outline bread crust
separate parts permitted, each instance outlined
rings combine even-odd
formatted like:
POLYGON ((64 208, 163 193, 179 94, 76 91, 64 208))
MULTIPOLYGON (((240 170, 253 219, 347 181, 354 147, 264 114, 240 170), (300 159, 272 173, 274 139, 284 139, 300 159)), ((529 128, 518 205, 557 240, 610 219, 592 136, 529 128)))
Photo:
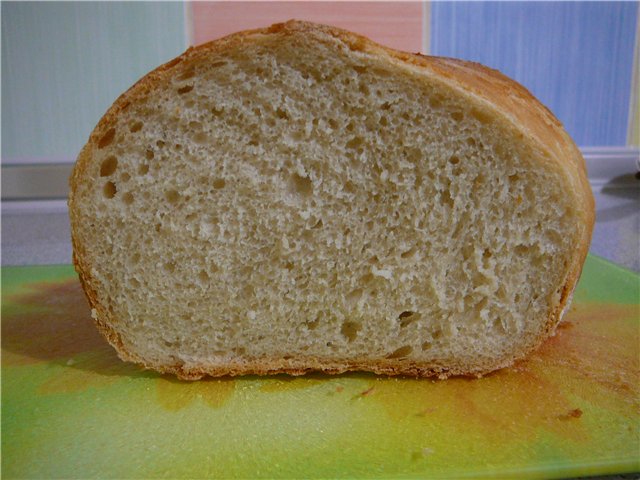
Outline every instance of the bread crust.
POLYGON ((212 376, 256 374, 261 375, 282 373, 300 375, 313 371, 336 374, 354 370, 368 371, 385 375, 405 375, 419 377, 462 375, 479 376, 510 365, 527 355, 553 333, 567 307, 580 275, 588 251, 595 219, 595 204, 588 181, 585 163, 580 151, 553 114, 524 87, 495 70, 473 62, 397 51, 377 44, 363 36, 336 28, 302 21, 292 20, 266 28, 244 31, 188 49, 182 54, 145 75, 119 97, 100 120, 80 153, 70 178, 69 208, 73 249, 73 262, 92 310, 92 315, 99 331, 116 350, 121 358, 164 373, 172 373, 182 379, 195 380, 207 375, 212 376), (340 40, 351 49, 379 56, 399 67, 441 82, 462 95, 509 120, 509 127, 530 150, 539 152, 549 168, 561 174, 571 189, 583 219, 573 255, 566 268, 564 280, 559 288, 559 301, 550 313, 542 331, 530 348, 515 355, 490 362, 480 361, 473 367, 451 363, 446 365, 428 364, 399 359, 361 360, 329 360, 312 357, 290 360, 271 358, 203 364, 151 364, 127 349, 113 325, 119 323, 111 312, 99 302, 98 285, 78 233, 80 221, 77 211, 79 199, 77 195, 99 143, 107 131, 115 124, 120 113, 132 103, 140 100, 160 85, 178 69, 239 45, 275 35, 284 37, 297 34, 309 35, 321 42, 340 40))

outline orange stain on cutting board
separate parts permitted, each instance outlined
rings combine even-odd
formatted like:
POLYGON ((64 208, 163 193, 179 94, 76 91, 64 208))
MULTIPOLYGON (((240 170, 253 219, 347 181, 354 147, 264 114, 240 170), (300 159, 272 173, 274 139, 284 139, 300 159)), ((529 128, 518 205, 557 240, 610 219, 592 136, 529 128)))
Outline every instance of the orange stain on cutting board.
POLYGON ((74 279, 55 283, 44 282, 31 284, 26 292, 17 294, 8 299, 12 307, 2 314, 2 339, 3 361, 13 365, 25 365, 43 362, 65 362, 77 355, 104 347, 106 342, 97 331, 91 318, 88 304, 78 280, 74 279))
POLYGON ((67 367, 52 375, 39 386, 38 394, 69 393, 81 391, 91 387, 104 387, 125 375, 134 375, 143 373, 139 367, 121 361, 113 350, 98 332, 91 318, 89 306, 79 283, 75 278, 61 282, 44 282, 31 284, 28 289, 7 299, 11 305, 2 315, 2 361, 5 366, 24 366, 45 363, 67 367))

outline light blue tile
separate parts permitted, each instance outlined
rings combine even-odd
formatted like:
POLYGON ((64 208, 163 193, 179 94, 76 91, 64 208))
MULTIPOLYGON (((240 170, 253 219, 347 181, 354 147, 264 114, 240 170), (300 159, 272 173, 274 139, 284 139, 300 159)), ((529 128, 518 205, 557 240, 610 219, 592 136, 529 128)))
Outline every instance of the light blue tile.
POLYGON ((178 55, 186 48, 185 25, 183 4, 178 2, 2 2, 2 162, 56 159, 74 159, 98 120, 119 94, 150 70, 178 55))
POLYGON ((602 146, 625 145, 630 98, 634 44, 638 7, 638 2, 433 2, 431 13, 431 54, 456 57, 476 61, 497 69, 520 82, 554 112, 580 146, 602 146))

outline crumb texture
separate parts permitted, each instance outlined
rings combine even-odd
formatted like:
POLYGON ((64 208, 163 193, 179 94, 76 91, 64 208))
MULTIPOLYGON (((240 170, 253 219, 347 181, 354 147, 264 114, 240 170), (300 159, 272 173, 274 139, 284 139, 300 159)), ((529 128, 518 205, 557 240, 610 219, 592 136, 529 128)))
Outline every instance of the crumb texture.
POLYGON ((123 349, 153 368, 173 367, 223 373, 226 365, 280 364, 303 369, 313 365, 350 365, 424 369, 470 373, 485 372, 527 352, 545 335, 567 280, 567 271, 585 221, 567 185, 567 174, 492 105, 449 85, 444 79, 379 54, 357 49, 340 38, 321 32, 276 32, 193 52, 144 87, 130 90, 127 105, 98 126, 74 175, 70 207, 78 263, 94 289, 100 320, 116 333, 123 349))

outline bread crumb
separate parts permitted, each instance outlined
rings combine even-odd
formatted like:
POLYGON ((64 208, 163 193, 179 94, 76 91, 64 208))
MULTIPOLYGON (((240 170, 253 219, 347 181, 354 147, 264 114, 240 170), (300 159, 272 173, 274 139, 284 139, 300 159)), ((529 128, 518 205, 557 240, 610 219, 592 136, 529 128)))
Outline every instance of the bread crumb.
POLYGON ((375 390, 375 387, 370 387, 370 388, 360 393, 360 396, 364 397, 373 394, 375 390))

